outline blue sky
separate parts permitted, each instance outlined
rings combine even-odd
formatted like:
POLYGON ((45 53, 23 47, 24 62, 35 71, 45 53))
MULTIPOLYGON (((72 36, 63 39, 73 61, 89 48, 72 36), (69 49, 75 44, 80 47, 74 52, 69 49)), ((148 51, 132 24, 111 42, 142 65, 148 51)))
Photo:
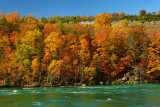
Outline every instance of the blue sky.
POLYGON ((158 12, 160 9, 160 0, 0 0, 0 9, 3 13, 7 14, 9 12, 18 11, 22 17, 23 16, 28 14, 32 14, 35 15, 39 18, 44 17, 42 16, 49 18, 47 17, 52 17, 53 15, 68 16, 74 16, 78 15, 83 16, 83 15, 87 16, 92 15, 96 15, 104 12, 109 13, 118 12, 116 13, 124 12, 127 14, 139 14, 139 10, 143 9, 147 11, 148 12, 154 12, 152 11, 158 12))

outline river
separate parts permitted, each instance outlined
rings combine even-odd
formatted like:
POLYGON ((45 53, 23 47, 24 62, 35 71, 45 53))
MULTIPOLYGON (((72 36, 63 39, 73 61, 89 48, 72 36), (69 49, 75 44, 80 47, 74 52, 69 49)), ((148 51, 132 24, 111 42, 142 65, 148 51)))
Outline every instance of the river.
POLYGON ((128 85, 123 84, 119 85, 100 85, 96 86, 76 87, 71 87, 73 88, 65 87, 47 87, 27 88, 0 88, 0 107, 41 107, 39 106, 46 107, 160 107, 160 84, 138 84, 128 85))

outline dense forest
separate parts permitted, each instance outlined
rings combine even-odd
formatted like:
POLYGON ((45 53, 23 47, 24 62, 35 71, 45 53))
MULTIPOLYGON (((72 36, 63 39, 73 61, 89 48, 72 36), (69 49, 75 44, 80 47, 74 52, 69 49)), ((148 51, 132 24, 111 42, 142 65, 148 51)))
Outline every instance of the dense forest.
POLYGON ((140 18, 147 20, 160 20, 160 12, 156 15, 153 13, 146 13, 145 10, 141 10, 140 15, 136 16, 125 15, 123 12, 119 14, 115 13, 111 14, 107 13, 98 14, 97 16, 78 16, 66 17, 54 16, 48 19, 43 17, 40 20, 33 15, 28 15, 21 18, 18 12, 11 12, 6 15, 0 11, 0 79, 1 85, 14 85, 19 86, 36 84, 43 85, 54 85, 58 84, 63 85, 73 85, 77 83, 94 85, 102 81, 113 81, 123 77, 128 72, 141 73, 141 79, 150 81, 155 80, 159 80, 160 74, 160 27, 154 28, 148 26, 144 27, 137 23, 131 27, 128 26, 129 20, 135 19, 140 20, 140 18), (84 21, 89 21, 95 20, 95 25, 82 25, 77 22, 84 21), (113 25, 109 24, 114 20, 121 20, 113 25))

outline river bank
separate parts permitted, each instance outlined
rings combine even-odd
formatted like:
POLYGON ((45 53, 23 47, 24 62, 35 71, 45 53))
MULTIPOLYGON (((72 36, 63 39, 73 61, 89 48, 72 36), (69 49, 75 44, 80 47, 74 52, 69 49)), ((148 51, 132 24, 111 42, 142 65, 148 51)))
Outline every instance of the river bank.
POLYGON ((96 82, 80 83, 74 83, 70 84, 66 82, 67 83, 61 83, 53 84, 45 83, 45 84, 43 83, 35 82, 31 84, 21 85, 22 86, 14 85, 2 85, 1 83, 0 88, 5 88, 9 87, 7 88, 14 87, 22 87, 26 88, 33 87, 59 87, 63 86, 68 87, 83 86, 81 87, 90 86, 105 85, 123 84, 159 84, 160 82, 159 80, 150 80, 146 78, 145 80, 144 78, 144 74, 143 76, 137 73, 133 73, 129 72, 125 74, 124 73, 123 77, 120 78, 115 80, 108 80, 96 82))
POLYGON ((154 81, 149 81, 145 80, 141 81, 143 80, 137 81, 138 80, 132 81, 128 81, 123 79, 119 79, 115 81, 110 81, 104 82, 100 81, 102 82, 99 82, 99 84, 92 85, 84 84, 80 84, 80 83, 77 85, 59 85, 61 84, 55 85, 26 85, 22 86, 10 85, 0 85, 0 88, 10 88, 19 87, 26 88, 41 87, 62 87, 63 86, 68 87, 83 86, 81 87, 90 86, 107 85, 114 85, 129 84, 159 84, 160 82, 156 80, 154 81))

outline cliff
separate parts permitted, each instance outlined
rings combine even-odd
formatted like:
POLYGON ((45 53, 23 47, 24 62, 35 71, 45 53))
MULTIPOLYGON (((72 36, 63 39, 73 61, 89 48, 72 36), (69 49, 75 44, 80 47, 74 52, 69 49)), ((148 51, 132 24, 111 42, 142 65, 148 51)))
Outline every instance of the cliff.
MULTIPOLYGON (((144 27, 149 26, 155 28, 156 28, 160 26, 160 21, 149 21, 151 22, 147 21, 139 21, 133 20, 135 21, 129 21, 129 26, 133 26, 136 24, 134 23, 139 23, 140 24, 144 27)), ((93 21, 84 21, 79 23, 83 25, 90 24, 88 25, 93 25, 96 23, 93 21)), ((113 25, 119 21, 114 21, 110 23, 112 24, 113 25)))

